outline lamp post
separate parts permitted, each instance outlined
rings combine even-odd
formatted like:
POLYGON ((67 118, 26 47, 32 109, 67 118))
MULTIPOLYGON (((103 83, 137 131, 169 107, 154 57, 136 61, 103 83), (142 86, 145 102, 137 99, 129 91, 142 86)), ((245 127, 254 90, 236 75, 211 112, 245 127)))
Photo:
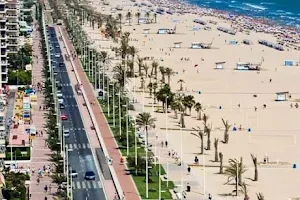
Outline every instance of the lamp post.
POLYGON ((112 84, 113 86, 113 127, 117 126, 116 125, 115 114, 115 88, 114 84, 112 84))
POLYGON ((128 112, 128 104, 126 101, 126 105, 123 105, 124 108, 125 106, 126 112, 126 139, 127 141, 126 140, 127 146, 127 157, 129 154, 129 141, 128 126, 129 115, 128 112))
POLYGON ((148 198, 149 189, 148 186, 149 188, 148 184, 149 180, 148 173, 148 133, 147 129, 148 129, 146 125, 146 135, 145 133, 146 137, 145 143, 146 151, 145 149, 146 153, 146 198, 148 198))
POLYGON ((120 137, 122 133, 121 122, 121 96, 120 98, 121 94, 120 92, 117 94, 115 95, 118 95, 119 99, 119 106, 118 104, 119 110, 119 131, 120 137))
MULTIPOLYGON (((109 102, 110 95, 108 98, 108 117, 110 117, 110 100, 109 102)), ((110 88, 110 86, 114 87, 112 86, 114 85, 110 83, 108 86, 109 86, 108 91, 110 88)), ((115 94, 112 94, 112 98, 114 98, 113 95, 115 94)), ((113 91, 113 93, 114 93, 114 92, 113 91)), ((109 94, 108 93, 108 95, 109 95, 109 94)), ((113 109, 114 109, 114 108, 113 107, 113 109)), ((114 114, 113 113, 113 115, 114 115, 114 114)))

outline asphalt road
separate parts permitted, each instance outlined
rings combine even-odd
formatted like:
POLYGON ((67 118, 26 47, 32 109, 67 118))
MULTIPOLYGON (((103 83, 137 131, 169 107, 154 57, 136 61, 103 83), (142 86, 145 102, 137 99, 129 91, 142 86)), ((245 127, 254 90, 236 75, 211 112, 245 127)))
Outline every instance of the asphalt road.
POLYGON ((68 119, 63 121, 64 128, 70 130, 70 136, 66 138, 65 142, 68 149, 73 149, 68 153, 69 159, 69 169, 75 170, 78 174, 77 178, 73 178, 73 199, 76 200, 102 200, 106 200, 104 193, 102 183, 96 168, 95 161, 92 154, 86 132, 85 133, 83 122, 81 118, 77 103, 73 91, 72 87, 75 87, 70 84, 69 76, 67 72, 65 66, 59 68, 59 63, 64 62, 58 40, 54 27, 49 27, 48 29, 53 49, 51 49, 52 54, 52 58, 56 61, 55 66, 55 70, 53 70, 57 72, 57 81, 59 81, 62 87, 61 90, 64 97, 64 102, 65 108, 61 109, 61 113, 66 115, 68 119), (96 180, 85 180, 84 177, 86 171, 93 171, 96 175, 96 180), (60 56, 55 56, 57 54, 60 56))

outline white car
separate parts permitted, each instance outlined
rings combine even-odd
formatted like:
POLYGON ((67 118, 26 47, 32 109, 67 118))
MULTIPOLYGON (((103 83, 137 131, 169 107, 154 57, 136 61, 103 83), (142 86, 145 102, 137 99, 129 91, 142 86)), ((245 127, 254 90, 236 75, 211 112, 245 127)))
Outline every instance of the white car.
POLYGON ((60 57, 60 53, 56 53, 55 56, 55 57, 59 58, 60 57))
POLYGON ((65 128, 64 129, 64 137, 69 137, 70 135, 70 130, 65 128))
POLYGON ((58 101, 59 104, 64 104, 64 99, 63 98, 59 98, 58 101))

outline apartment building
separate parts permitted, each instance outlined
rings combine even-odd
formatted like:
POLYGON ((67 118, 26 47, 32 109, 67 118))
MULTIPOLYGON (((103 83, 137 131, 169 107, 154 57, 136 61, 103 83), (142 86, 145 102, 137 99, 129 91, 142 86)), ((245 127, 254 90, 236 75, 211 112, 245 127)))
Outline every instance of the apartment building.
POLYGON ((19 4, 18 0, 0 0, 0 34, 1 32, 0 39, 0 53, 1 51, 0 58, 0 66, 1 70, 0 83, 0 88, 2 88, 3 84, 7 83, 8 79, 8 75, 7 77, 8 71, 8 58, 9 54, 13 53, 17 53, 18 49, 19 26, 19 22, 18 18, 20 10, 19 9, 19 4))

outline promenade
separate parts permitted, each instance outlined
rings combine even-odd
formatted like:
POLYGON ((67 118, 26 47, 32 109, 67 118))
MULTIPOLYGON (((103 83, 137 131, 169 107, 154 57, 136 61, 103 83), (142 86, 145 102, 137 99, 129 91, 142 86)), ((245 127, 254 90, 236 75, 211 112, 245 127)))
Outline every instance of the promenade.
MULTIPOLYGON (((87 107, 84 106, 85 101, 82 95, 74 95, 77 102, 78 107, 81 114, 81 116, 84 126, 85 131, 88 135, 91 148, 91 150, 95 152, 95 149, 101 148, 100 144, 95 131, 90 128, 93 124, 90 116, 88 112, 87 107)), ((103 178, 103 183, 106 194, 108 199, 112 199, 115 197, 116 191, 113 181, 109 178, 108 180, 103 178)), ((76 84, 78 83, 74 72, 72 72, 72 65, 70 61, 65 60, 66 69, 70 80, 71 86, 77 85, 76 84)), ((62 48, 61 47, 62 53, 62 55, 67 55, 67 51, 63 42, 63 41, 59 40, 59 43, 62 48)), ((55 27, 57 35, 60 35, 58 28, 59 27, 55 27)), ((74 94, 76 94, 74 87, 72 87, 73 89, 74 94)), ((106 177, 105 173, 103 177, 106 177)))
MULTIPOLYGON (((44 96, 43 96, 42 92, 37 92, 37 105, 33 108, 32 115, 32 125, 34 125, 39 134, 33 139, 32 144, 32 148, 31 161, 29 165, 30 169, 35 171, 35 173, 31 173, 31 181, 29 191, 31 195, 31 200, 43 200, 46 196, 48 200, 49 199, 53 199, 54 195, 54 185, 56 189, 57 187, 52 182, 52 180, 45 172, 42 178, 40 178, 40 184, 37 183, 39 169, 43 170, 43 167, 46 167, 52 163, 49 161, 51 152, 44 143, 47 138, 44 128, 45 122, 45 118, 44 118, 46 111, 38 109, 43 105, 44 96), (48 189, 47 194, 44 190, 44 187, 47 185, 48 189), (43 134, 40 134, 40 131, 43 131, 43 134), (51 190, 50 187, 50 183, 51 185, 51 190)), ((43 76, 43 59, 41 49, 41 38, 40 34, 38 30, 38 24, 35 20, 34 24, 35 24, 33 35, 33 60, 32 75, 33 85, 36 89, 36 85, 39 81, 41 84, 44 80, 43 76)))
MULTIPOLYGON (((93 110, 92 110, 100 130, 103 139, 106 147, 109 154, 109 157, 113 159, 113 166, 121 186, 124 193, 125 199, 130 200, 139 200, 140 198, 137 190, 131 176, 127 175, 125 169, 126 166, 120 163, 121 154, 119 150, 115 140, 111 132, 101 108, 98 103, 98 106, 93 106, 93 110)), ((81 81, 81 83, 89 101, 90 102, 98 102, 94 94, 93 89, 81 66, 81 65, 79 60, 77 56, 74 60, 75 67, 77 71, 81 81)), ((63 29, 63 37, 65 38, 67 47, 71 52, 75 51, 70 41, 69 40, 67 32, 63 29)))

